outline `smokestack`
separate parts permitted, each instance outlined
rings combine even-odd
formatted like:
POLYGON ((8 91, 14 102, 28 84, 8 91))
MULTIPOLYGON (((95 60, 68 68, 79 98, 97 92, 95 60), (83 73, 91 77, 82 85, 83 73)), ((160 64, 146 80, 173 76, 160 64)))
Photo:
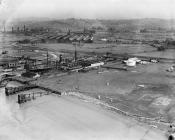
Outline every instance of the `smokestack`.
POLYGON ((75 42, 72 43, 75 48, 74 53, 74 57, 75 63, 77 60, 77 48, 76 48, 78 44, 77 42, 73 43, 75 42))
POLYGON ((17 31, 19 34, 19 27, 17 27, 17 31))
POLYGON ((67 35, 70 35, 70 29, 68 29, 67 35))
POLYGON ((6 28, 4 23, 4 34, 6 32, 6 28))
POLYGON ((26 28, 24 24, 24 33, 26 30, 26 28))
POLYGON ((3 21, 3 31, 6 32, 5 21, 3 21))
POLYGON ((49 55, 47 50, 47 66, 48 68, 49 60, 49 55))
POLYGON ((77 50, 75 48, 75 55, 74 53, 75 57, 75 63, 77 60, 77 50))
POLYGON ((62 54, 60 54, 59 59, 59 63, 63 62, 62 61, 62 54))
POLYGON ((14 29, 12 25, 12 34, 14 31, 14 29))

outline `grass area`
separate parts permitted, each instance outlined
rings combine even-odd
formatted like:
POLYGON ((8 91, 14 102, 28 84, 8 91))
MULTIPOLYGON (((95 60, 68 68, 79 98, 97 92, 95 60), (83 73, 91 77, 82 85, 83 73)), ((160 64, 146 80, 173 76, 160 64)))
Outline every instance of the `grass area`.
MULTIPOLYGON (((139 65, 133 68, 129 68, 128 67, 129 71, 123 71, 104 69, 99 70, 100 72, 99 74, 97 69, 86 73, 72 73, 68 75, 60 76, 60 73, 50 73, 50 75, 39 78, 36 82, 46 87, 59 90, 65 91, 78 90, 84 94, 101 100, 124 111, 135 114, 151 118, 162 117, 163 120, 173 122, 175 119, 174 115, 175 115, 174 103, 175 99, 175 78, 175 73, 169 73, 165 71, 173 64, 159 63, 157 64, 139 65)), ((104 53, 108 52, 117 53, 127 53, 139 55, 154 56, 170 58, 174 58, 174 50, 167 50, 163 52, 157 52, 156 49, 148 45, 140 44, 103 44, 94 43, 90 44, 85 44, 81 46, 77 46, 77 50, 79 51, 78 55, 85 55, 79 52, 93 52, 104 53)), ((38 52, 36 52, 34 47, 27 47, 19 53, 29 55, 35 57, 44 55, 42 49, 47 49, 57 54, 61 51, 69 51, 73 54, 75 47, 71 44, 39 44, 35 47, 38 52)), ((121 66, 121 63, 113 63, 110 65, 117 66, 121 66)))
MULTIPOLYGON (((124 111, 134 114, 151 118, 162 117, 163 120, 167 121, 174 121, 175 118, 173 116, 174 114, 172 110, 174 106, 175 96, 174 88, 175 82, 175 74, 166 72, 166 68, 170 66, 170 64, 163 64, 159 63, 157 64, 139 65, 135 68, 129 68, 129 71, 122 71, 101 69, 99 74, 98 71, 100 70, 94 70, 87 73, 74 73, 61 77, 55 75, 49 77, 45 79, 38 80, 37 83, 42 84, 40 85, 48 86, 52 88, 64 91, 74 90, 78 90, 84 94, 101 100, 124 111)), ((114 66, 119 64, 114 63, 114 66)))
POLYGON ((159 57, 164 58, 174 59, 175 57, 175 50, 173 49, 167 49, 169 50, 161 51, 153 52, 139 53, 135 53, 136 55, 145 56, 159 57))
MULTIPOLYGON (((156 51, 156 48, 154 48, 148 45, 138 44, 104 44, 97 44, 94 43, 90 44, 85 44, 82 46, 77 46, 77 51, 90 52, 107 53, 105 52, 122 53, 140 53, 147 52, 156 51)), ((53 51, 59 51, 63 50, 68 51, 74 51, 75 49, 75 47, 71 44, 64 44, 58 43, 60 44, 39 44, 38 48, 46 48, 53 51)))

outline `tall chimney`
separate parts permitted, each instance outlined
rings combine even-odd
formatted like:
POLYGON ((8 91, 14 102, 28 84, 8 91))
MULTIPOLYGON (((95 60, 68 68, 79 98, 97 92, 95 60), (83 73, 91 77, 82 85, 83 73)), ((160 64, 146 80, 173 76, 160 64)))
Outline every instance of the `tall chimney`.
POLYGON ((14 29, 12 25, 12 34, 14 31, 14 29))
POLYGON ((17 27, 17 31, 19 34, 19 27, 17 27))
POLYGON ((74 56, 75 54, 75 58, 74 58, 76 63, 77 59, 77 50, 75 48, 74 56))
POLYGON ((24 24, 24 33, 26 30, 26 28, 24 24))
POLYGON ((62 54, 60 54, 59 59, 59 63, 63 62, 62 61, 62 54))
POLYGON ((6 28, 4 23, 4 34, 6 32, 6 28))

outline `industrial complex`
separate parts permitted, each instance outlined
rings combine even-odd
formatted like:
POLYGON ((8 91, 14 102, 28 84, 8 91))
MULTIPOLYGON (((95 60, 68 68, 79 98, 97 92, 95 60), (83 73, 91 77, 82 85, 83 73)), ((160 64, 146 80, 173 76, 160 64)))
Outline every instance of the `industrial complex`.
POLYGON ((93 28, 78 30, 54 31, 44 27, 34 28, 24 25, 21 27, 13 27, 7 31, 2 31, 1 33, 4 40, 0 58, 0 68, 1 74, 0 87, 4 90, 4 94, 9 101, 13 100, 17 104, 21 107, 52 98, 56 98, 77 97, 83 100, 94 103, 113 112, 133 119, 141 124, 145 124, 149 127, 165 132, 167 136, 172 133, 166 132, 168 126, 174 124, 175 119, 174 116, 174 104, 175 98, 174 93, 174 74, 175 70, 174 61, 174 40, 166 37, 159 39, 161 34, 156 34, 154 38, 148 36, 146 31, 137 33, 139 37, 129 38, 128 36, 133 34, 133 32, 128 32, 125 38, 125 32, 119 32, 112 33, 106 30, 91 29, 93 28), (6 41, 7 37, 10 40, 6 41))

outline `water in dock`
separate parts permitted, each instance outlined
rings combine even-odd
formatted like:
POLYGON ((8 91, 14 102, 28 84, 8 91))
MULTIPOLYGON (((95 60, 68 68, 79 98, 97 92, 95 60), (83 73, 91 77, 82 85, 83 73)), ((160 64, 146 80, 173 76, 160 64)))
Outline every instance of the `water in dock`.
POLYGON ((10 110, 10 104, 8 104, 6 98, 5 94, 5 90, 6 89, 2 88, 0 90, 0 116, 2 117, 6 117, 10 118, 12 114, 10 110))
POLYGON ((14 100, 10 100, 6 97, 5 92, 5 88, 0 88, 0 125, 3 125, 11 123, 19 123, 24 120, 24 119, 19 106, 14 100))

